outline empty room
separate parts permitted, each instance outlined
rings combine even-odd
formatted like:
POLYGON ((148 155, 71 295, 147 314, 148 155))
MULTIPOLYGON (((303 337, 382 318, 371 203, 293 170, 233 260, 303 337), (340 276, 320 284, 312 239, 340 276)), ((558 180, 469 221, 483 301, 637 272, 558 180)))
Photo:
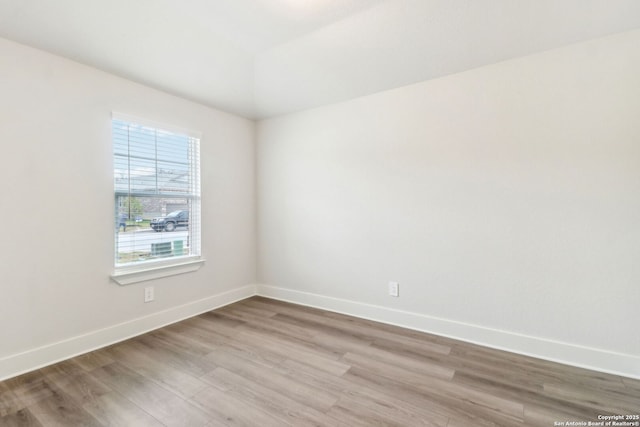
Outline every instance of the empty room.
POLYGON ((0 426, 433 426, 640 426, 640 0, 255 0, 0 0, 0 111, 2 243, 0 253, 0 426))

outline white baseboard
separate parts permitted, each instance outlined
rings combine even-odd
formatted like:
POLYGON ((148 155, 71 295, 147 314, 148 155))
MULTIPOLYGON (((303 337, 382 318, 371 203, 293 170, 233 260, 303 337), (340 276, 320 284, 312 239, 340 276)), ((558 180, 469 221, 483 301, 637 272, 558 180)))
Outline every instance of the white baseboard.
POLYGON ((257 294, 262 296, 340 313, 438 335, 497 349, 508 351, 564 364, 632 378, 640 379, 640 357, 632 355, 613 352, 601 349, 587 347, 499 330, 430 316, 347 300, 266 285, 257 285, 257 294))
POLYGON ((256 294, 256 285, 248 285, 243 287, 165 310, 85 334, 9 356, 0 359, 0 381, 64 360, 122 341, 147 332, 232 303, 247 298, 256 294))
POLYGON ((0 381, 107 346, 255 295, 286 301, 336 312, 456 339, 484 346, 513 352, 569 365, 633 378, 640 379, 640 357, 513 333, 390 308, 266 285, 248 285, 243 287, 85 334, 9 356, 0 359, 0 381))

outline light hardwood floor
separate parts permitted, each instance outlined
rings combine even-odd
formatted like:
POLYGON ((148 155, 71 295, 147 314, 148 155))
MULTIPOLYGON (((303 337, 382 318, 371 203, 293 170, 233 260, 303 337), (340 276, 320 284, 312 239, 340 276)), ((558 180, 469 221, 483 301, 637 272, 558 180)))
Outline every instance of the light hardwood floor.
POLYGON ((575 368, 334 313, 258 297, 254 297, 135 338, 1 383, 0 381, 0 426, 219 426, 234 425, 261 426, 361 426, 384 425, 409 426, 554 426, 554 422, 598 421, 598 415, 640 414, 640 381, 575 368))

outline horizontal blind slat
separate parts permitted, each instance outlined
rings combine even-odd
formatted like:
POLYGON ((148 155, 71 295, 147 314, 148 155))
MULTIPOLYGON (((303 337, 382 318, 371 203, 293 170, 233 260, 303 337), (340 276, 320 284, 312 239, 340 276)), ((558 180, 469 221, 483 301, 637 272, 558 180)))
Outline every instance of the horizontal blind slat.
POLYGON ((114 161, 114 184, 116 200, 116 266, 148 261, 163 257, 200 255, 200 212, 199 139, 194 137, 192 132, 182 134, 120 119, 114 115, 112 126, 114 161), (134 227, 137 231, 126 233, 127 227, 134 227))

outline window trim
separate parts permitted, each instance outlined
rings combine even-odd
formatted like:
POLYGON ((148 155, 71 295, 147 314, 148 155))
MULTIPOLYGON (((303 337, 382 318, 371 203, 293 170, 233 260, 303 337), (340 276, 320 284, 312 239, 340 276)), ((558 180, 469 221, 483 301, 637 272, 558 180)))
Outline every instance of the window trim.
POLYGON ((186 273, 197 271, 204 263, 206 260, 199 256, 189 256, 185 257, 181 257, 177 260, 149 261, 141 266, 125 267, 117 268, 111 276, 114 281, 122 286, 155 279, 186 273))
POLYGON ((202 133, 172 125, 171 124, 154 121, 136 116, 114 112, 112 112, 111 120, 118 120, 130 122, 144 126, 165 130, 174 133, 179 133, 193 138, 202 139, 202 133))
MULTIPOLYGON (((113 272, 110 276, 113 281, 122 286, 150 280, 192 272, 199 270, 205 262, 200 251, 200 255, 190 255, 182 256, 170 259, 152 260, 139 264, 120 266, 114 265, 113 272)), ((180 134, 202 141, 202 133, 171 125, 117 112, 112 112, 110 123, 114 120, 119 120, 180 134)), ((201 164, 197 165, 198 180, 200 180, 200 174, 201 164)), ((199 196, 198 205, 201 206, 201 196, 199 196)), ((201 222, 201 210, 198 215, 201 222)), ((113 146, 113 135, 110 142, 113 146)), ((117 196, 117 191, 112 194, 117 196)), ((200 231, 199 241, 202 236, 200 231)), ((198 182, 198 188, 201 184, 198 182)))

